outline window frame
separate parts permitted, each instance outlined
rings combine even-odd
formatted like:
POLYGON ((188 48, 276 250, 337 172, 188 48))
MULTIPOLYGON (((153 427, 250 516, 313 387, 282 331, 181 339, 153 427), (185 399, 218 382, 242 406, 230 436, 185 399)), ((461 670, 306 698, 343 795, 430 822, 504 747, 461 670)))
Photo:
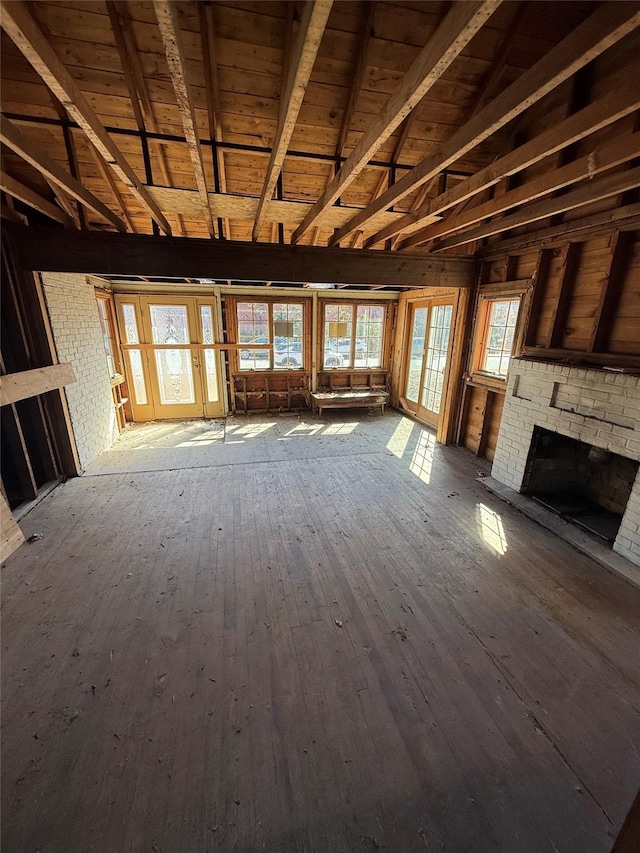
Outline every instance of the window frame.
POLYGON ((318 312, 318 370, 324 373, 332 371, 343 372, 356 371, 369 372, 375 370, 384 370, 387 356, 386 348, 388 336, 387 331, 387 325, 389 318, 389 303, 385 301, 342 299, 326 299, 321 299, 322 305, 322 310, 318 312), (350 306, 354 311, 352 322, 350 353, 351 366, 346 365, 335 367, 324 367, 324 360, 325 354, 324 349, 326 321, 326 312, 327 306, 350 306), (381 326, 380 357, 380 363, 379 367, 363 366, 355 366, 355 351, 357 336, 357 311, 359 307, 378 307, 383 309, 383 314, 381 326))
MULTIPOLYGON (((114 303, 112 294, 108 291, 102 290, 95 288, 94 290, 96 302, 104 305, 106 314, 107 334, 111 345, 112 355, 116 372, 109 376, 110 382, 120 378, 124 380, 124 369, 121 354, 120 340, 114 303)), ((104 338, 105 331, 103 325, 103 319, 98 306, 98 314, 101 330, 104 338)), ((105 361, 108 366, 108 358, 105 347, 105 361)))
POLYGON ((307 330, 311 328, 311 299, 307 297, 267 296, 252 294, 236 295, 224 299, 228 301, 227 312, 227 324, 229 337, 234 343, 234 348, 231 353, 233 373, 246 376, 264 373, 274 374, 301 373, 311 373, 311 346, 307 330), (301 345, 302 365, 298 367, 274 367, 274 329, 273 308, 275 304, 294 305, 302 305, 302 326, 301 345), (269 366, 241 368, 241 350, 250 348, 250 344, 239 342, 238 304, 268 304, 268 330, 270 340, 268 344, 253 346, 254 349, 263 349, 269 354, 269 366))
POLYGON ((506 385, 508 378, 508 372, 504 375, 487 370, 482 367, 487 352, 491 317, 493 305, 498 302, 518 302, 518 308, 511 351, 509 355, 509 359, 516 357, 521 348, 521 344, 526 288, 518 288, 502 289, 495 287, 483 289, 479 294, 476 308, 474 341, 472 355, 471 373, 474 378, 486 384, 497 383, 498 387, 502 387, 506 385))

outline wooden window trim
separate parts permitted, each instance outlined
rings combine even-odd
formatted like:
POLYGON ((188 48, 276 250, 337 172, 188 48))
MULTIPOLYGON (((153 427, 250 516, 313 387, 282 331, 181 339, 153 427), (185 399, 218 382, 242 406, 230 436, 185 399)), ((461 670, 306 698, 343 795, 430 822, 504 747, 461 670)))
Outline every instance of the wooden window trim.
MULTIPOLYGON (((311 344, 310 340, 312 299, 308 297, 288 297, 280 295, 266 296, 251 294, 246 296, 235 294, 225 296, 227 333, 228 343, 234 344, 235 348, 229 350, 229 358, 232 374, 250 375, 265 374, 273 375, 303 373, 309 373, 311 362, 311 344), (284 304, 301 305, 303 309, 302 321, 303 325, 302 335, 303 347, 303 366, 296 368, 280 368, 240 369, 240 343, 238 339, 238 330, 237 307, 239 303, 260 303, 269 305, 269 333, 272 338, 273 326, 273 304, 284 304)), ((264 349, 270 352, 273 345, 273 340, 268 345, 255 344, 254 349, 264 349)))
MULTIPOLYGON (((112 348, 112 353, 116 370, 115 376, 124 380, 124 372, 121 346, 114 300, 111 292, 95 288, 95 292, 96 302, 102 302, 106 307, 107 320, 112 348)), ((110 377, 110 379, 114 379, 115 377, 110 377)))
POLYGON ((523 328, 523 308, 526 289, 520 289, 500 290, 495 286, 480 291, 476 308, 475 325, 472 354, 471 377, 474 384, 500 389, 506 386, 508 374, 504 377, 481 368, 487 346, 491 312, 492 305, 497 302, 518 302, 518 311, 510 357, 513 358, 519 351, 523 328))
POLYGON ((391 336, 389 332, 388 325, 392 316, 388 302, 364 299, 355 300, 347 298, 341 299, 321 299, 321 308, 318 312, 317 354, 319 369, 324 373, 334 372, 341 373, 348 371, 369 372, 373 370, 386 370, 389 355, 388 346, 391 336), (351 346, 351 359, 352 367, 324 367, 324 336, 326 320, 326 308, 334 305, 343 305, 351 306, 354 310, 352 325, 351 346), (382 333, 380 366, 376 368, 366 367, 355 367, 355 343, 356 339, 355 330, 357 326, 357 308, 370 306, 381 307, 384 311, 382 326, 382 333))

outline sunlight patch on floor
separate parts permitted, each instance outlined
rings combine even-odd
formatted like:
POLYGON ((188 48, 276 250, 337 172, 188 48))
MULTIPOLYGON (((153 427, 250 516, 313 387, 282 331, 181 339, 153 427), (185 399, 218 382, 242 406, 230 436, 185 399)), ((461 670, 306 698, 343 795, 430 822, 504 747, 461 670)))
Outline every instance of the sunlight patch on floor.
POLYGON ((303 422, 293 427, 284 434, 288 437, 299 436, 313 436, 320 432, 323 428, 323 424, 308 424, 303 422))
POLYGON ((500 515, 485 505, 481 503, 476 505, 476 519, 479 533, 486 545, 495 553, 499 555, 504 555, 507 550, 507 543, 502 521, 500 515))
POLYGON ((358 426, 360 422, 350 422, 346 423, 335 423, 328 426, 321 435, 341 435, 353 433, 358 426))
POLYGON ((415 425, 413 421, 403 417, 400 421, 389 441, 386 446, 388 450, 392 452, 397 458, 402 459, 413 430, 415 425))
POLYGON ((252 423, 242 426, 227 426, 226 430, 227 434, 233 432, 233 439, 240 435, 244 438, 253 438, 261 435, 270 429, 276 426, 276 422, 258 422, 256 423, 252 423))
POLYGON ((426 484, 430 483, 433 460, 433 456, 435 445, 435 436, 427 431, 422 430, 419 436, 418 440, 409 468, 410 472, 417 476, 420 480, 426 484))

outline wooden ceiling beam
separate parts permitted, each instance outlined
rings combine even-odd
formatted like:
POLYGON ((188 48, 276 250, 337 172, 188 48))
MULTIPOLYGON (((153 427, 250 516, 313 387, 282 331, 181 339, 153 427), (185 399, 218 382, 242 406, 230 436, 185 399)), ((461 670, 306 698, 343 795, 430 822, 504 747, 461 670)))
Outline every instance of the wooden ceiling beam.
POLYGON ((556 198, 546 199, 521 209, 516 212, 459 234, 447 237, 434 247, 434 252, 455 247, 518 227, 527 225, 558 213, 563 213, 585 205, 606 199, 623 192, 640 187, 640 166, 612 175, 607 175, 600 179, 584 183, 577 188, 556 198))
POLYGON ((640 6, 639 2, 622 2, 611 0, 600 7, 516 81, 471 118, 432 154, 408 172, 377 200, 356 216, 335 234, 330 242, 333 246, 354 230, 362 228, 374 214, 391 206, 412 192, 439 172, 455 162, 583 67, 640 25, 640 6))
POLYGON ((381 284, 421 287, 437 286, 468 287, 472 285, 476 263, 472 258, 430 257, 422 253, 405 253, 254 243, 198 238, 181 239, 139 235, 74 231, 34 226, 27 228, 5 225, 15 242, 21 268, 28 270, 78 272, 101 275, 146 275, 152 277, 208 278, 259 281, 280 281, 324 283, 381 284))
POLYGON ((61 188, 48 178, 43 176, 54 195, 58 204, 72 219, 76 228, 80 228, 80 218, 78 214, 78 209, 71 200, 61 188))
POLYGON ((373 26, 375 7, 373 0, 367 1, 365 24, 360 37, 357 55, 358 59, 352 79, 348 102, 344 112, 338 136, 338 141, 336 147, 336 158, 338 162, 343 155, 356 103, 364 82, 367 66, 367 49, 373 26))
POLYGON ((204 167, 194 109, 186 74, 186 64, 180 41, 179 28, 176 5, 170 0, 154 0, 154 7, 165 49, 166 56, 191 161, 202 206, 202 214, 206 222, 210 236, 214 236, 213 218, 209 207, 204 167))
POLYGON ((45 83, 56 96, 70 116, 76 121, 110 166, 166 234, 171 234, 170 225, 108 133, 92 108, 52 47, 23 0, 3 1, 1 25, 45 83))
POLYGON ((273 196, 295 126, 330 12, 333 0, 307 0, 289 62, 289 69, 287 82, 281 102, 277 129, 253 228, 253 241, 258 239, 261 227, 266 218, 266 208, 273 196))
MULTIPOLYGON (((77 180, 81 180, 81 175, 74 136, 70 124, 70 120, 66 111, 51 90, 47 90, 56 112, 59 117, 62 124, 62 133, 68 165, 68 169, 72 176, 77 180)), ((78 220, 81 228, 88 228, 88 223, 85 214, 84 208, 77 200, 75 206, 78 220)))
MULTIPOLYGON (((378 231, 366 241, 367 247, 371 247, 398 233, 411 233, 431 223, 434 217, 454 206, 458 208, 472 197, 502 180, 531 166, 622 118, 640 108, 640 94, 633 83, 640 74, 640 63, 636 63, 620 76, 616 88, 585 108, 546 130, 534 138, 508 153, 466 180, 462 180, 450 189, 434 198, 423 210, 408 214, 378 231)), ((461 211, 456 209, 454 216, 461 211)))
POLYGON ((621 138, 617 137, 608 142, 597 147, 586 155, 560 168, 554 169, 496 198, 473 207, 457 216, 453 216, 415 232, 401 242, 401 248, 410 248, 445 236, 502 213, 513 207, 531 202, 543 196, 584 180, 591 181, 596 175, 637 158, 640 151, 640 133, 634 133, 621 138))
MULTIPOLYGON (((481 2, 454 3, 449 12, 404 76, 400 84, 367 130, 318 201, 292 236, 292 242, 297 243, 328 207, 333 204, 373 157, 376 152, 429 91, 500 4, 501 0, 481 0, 481 2)), ((334 237, 332 244, 338 242, 334 237)))
MULTIPOLYGON (((149 129, 152 133, 158 133, 158 128, 144 78, 130 20, 123 2, 117 3, 113 0, 106 0, 106 6, 132 107, 135 120, 142 138, 149 129)), ((172 182, 162 142, 154 141, 158 163, 162 180, 165 185, 171 187, 172 182)), ((176 219, 179 233, 186 237, 186 232, 182 218, 178 213, 176 219)))
POLYGON ((123 221, 76 179, 45 154, 9 120, 3 116, 0 125, 0 141, 42 174, 46 179, 50 180, 94 213, 105 218, 120 231, 126 231, 127 227, 123 221))
POLYGON ((130 232, 135 234, 137 230, 129 214, 125 203, 116 182, 113 174, 98 151, 93 145, 89 144, 90 150, 100 174, 108 187, 115 200, 116 204, 119 208, 130 232))
MULTIPOLYGON (((224 152, 220 145, 223 141, 223 134, 218 77, 218 66, 215 45, 215 34, 213 14, 213 4, 209 2, 200 2, 198 6, 204 70, 205 91, 210 139, 216 143, 213 155, 217 169, 217 178, 219 186, 214 189, 222 193, 227 193, 226 166, 224 152)), ((218 235, 226 239, 231 239, 229 218, 222 218, 222 233, 218 235)))
POLYGON ((625 205, 585 216, 532 232, 516 236, 489 246, 479 253, 482 259, 488 259, 500 256, 504 256, 505 252, 517 253, 534 248, 547 248, 559 246, 568 240, 584 240, 586 235, 591 236, 610 233, 616 229, 624 232, 640 228, 640 203, 630 203, 625 205))
POLYGON ((55 204, 39 195, 37 192, 19 182, 10 176, 5 171, 0 171, 0 189, 12 197, 21 201, 39 212, 69 228, 73 228, 76 224, 71 216, 55 204))

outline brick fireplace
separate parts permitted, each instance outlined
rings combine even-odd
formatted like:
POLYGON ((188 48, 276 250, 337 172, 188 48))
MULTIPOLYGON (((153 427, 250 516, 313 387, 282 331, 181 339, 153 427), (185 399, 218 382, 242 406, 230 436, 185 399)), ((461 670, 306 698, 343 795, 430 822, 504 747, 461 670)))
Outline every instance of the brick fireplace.
POLYGON ((614 550, 640 566, 640 475, 637 464, 640 460, 640 377, 599 369, 566 366, 516 358, 511 363, 504 408, 492 471, 493 478, 517 491, 535 494, 565 517, 580 523, 601 508, 600 519, 592 529, 605 539, 612 541, 614 550), (584 499, 582 509, 574 507, 580 494, 584 499))

